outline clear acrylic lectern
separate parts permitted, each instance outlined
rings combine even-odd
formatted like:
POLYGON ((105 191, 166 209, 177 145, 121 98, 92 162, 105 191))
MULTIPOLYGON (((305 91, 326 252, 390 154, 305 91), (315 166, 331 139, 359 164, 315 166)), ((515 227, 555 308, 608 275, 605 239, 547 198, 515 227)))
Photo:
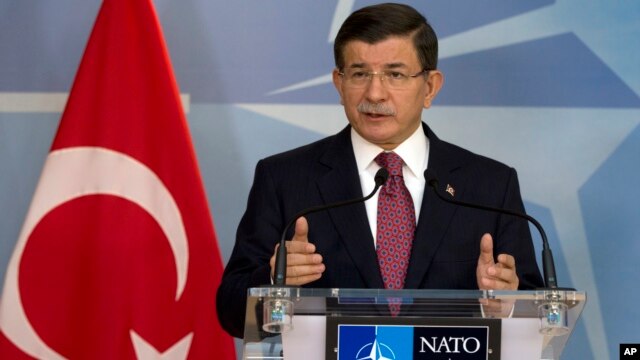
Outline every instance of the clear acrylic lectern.
POLYGON ((434 353, 444 359, 558 359, 585 305, 586 293, 569 289, 524 291, 431 290, 333 289, 317 289, 293 287, 261 287, 249 289, 244 338, 244 359, 301 359, 306 360, 355 358, 380 359, 408 358, 402 353, 413 352, 412 358, 437 358, 434 353))

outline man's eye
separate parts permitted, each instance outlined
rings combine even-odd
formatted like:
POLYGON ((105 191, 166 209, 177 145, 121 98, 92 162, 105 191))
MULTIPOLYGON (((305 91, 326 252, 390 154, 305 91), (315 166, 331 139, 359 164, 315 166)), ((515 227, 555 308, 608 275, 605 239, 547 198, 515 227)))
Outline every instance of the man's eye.
POLYGON ((389 78, 394 79, 401 79, 406 77, 403 73, 399 72, 389 72, 388 75, 389 78))
POLYGON ((351 75, 351 78, 356 79, 360 79, 368 77, 366 72, 358 71, 357 72, 353 72, 351 75))

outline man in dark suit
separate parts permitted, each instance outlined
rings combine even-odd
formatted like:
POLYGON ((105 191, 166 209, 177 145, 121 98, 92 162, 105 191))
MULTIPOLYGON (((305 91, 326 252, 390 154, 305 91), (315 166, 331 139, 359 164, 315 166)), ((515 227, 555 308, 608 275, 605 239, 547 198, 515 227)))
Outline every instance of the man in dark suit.
POLYGON ((276 248, 286 223, 299 211, 308 207, 361 197, 373 189, 375 172, 388 163, 379 161, 381 152, 400 160, 400 174, 392 174, 385 187, 397 186, 400 192, 404 235, 394 235, 395 229, 384 228, 389 206, 384 203, 395 198, 384 190, 366 202, 317 213, 296 220, 295 229, 287 235, 287 284, 323 288, 413 288, 436 289, 529 289, 542 285, 527 222, 514 217, 459 207, 444 202, 425 186, 423 172, 427 167, 435 172, 448 195, 455 199, 524 212, 515 169, 440 140, 421 119, 423 108, 429 108, 443 83, 443 75, 437 68, 437 37, 424 17, 408 5, 382 4, 357 10, 344 22, 335 40, 334 51, 336 65, 333 78, 350 125, 337 134, 309 145, 264 159, 258 163, 246 210, 238 228, 236 243, 217 294, 218 315, 224 328, 236 337, 242 337, 247 288, 268 284, 272 281, 276 248))

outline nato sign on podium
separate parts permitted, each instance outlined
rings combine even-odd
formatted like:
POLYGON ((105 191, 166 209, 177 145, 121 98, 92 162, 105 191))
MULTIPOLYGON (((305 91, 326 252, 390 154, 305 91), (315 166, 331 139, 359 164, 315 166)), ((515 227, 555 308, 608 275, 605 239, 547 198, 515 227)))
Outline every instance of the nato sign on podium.
POLYGON ((558 359, 585 305, 586 297, 585 292, 555 288, 527 291, 432 290, 337 289, 319 289, 279 286, 249 288, 244 337, 244 359, 350 359, 442 359, 446 360, 505 359, 558 359))

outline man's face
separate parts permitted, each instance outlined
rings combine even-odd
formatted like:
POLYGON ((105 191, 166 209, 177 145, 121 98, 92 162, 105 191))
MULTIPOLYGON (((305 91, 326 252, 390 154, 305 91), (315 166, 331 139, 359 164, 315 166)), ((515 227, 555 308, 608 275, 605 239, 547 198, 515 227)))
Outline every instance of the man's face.
MULTIPOLYGON (((335 69, 333 73, 333 81, 341 97, 341 102, 344 106, 346 115, 353 128, 364 138, 388 150, 395 148, 412 134, 419 126, 423 107, 428 108, 442 85, 442 74, 436 70, 430 71, 428 76, 422 75, 407 79, 406 84, 400 88, 390 88, 380 76, 374 76, 364 86, 354 87, 335 69)), ((375 44, 370 44, 360 41, 351 41, 345 45, 343 54, 345 67, 342 71, 383 72, 396 72, 408 75, 419 73, 422 69, 410 37, 391 37, 375 44)))

